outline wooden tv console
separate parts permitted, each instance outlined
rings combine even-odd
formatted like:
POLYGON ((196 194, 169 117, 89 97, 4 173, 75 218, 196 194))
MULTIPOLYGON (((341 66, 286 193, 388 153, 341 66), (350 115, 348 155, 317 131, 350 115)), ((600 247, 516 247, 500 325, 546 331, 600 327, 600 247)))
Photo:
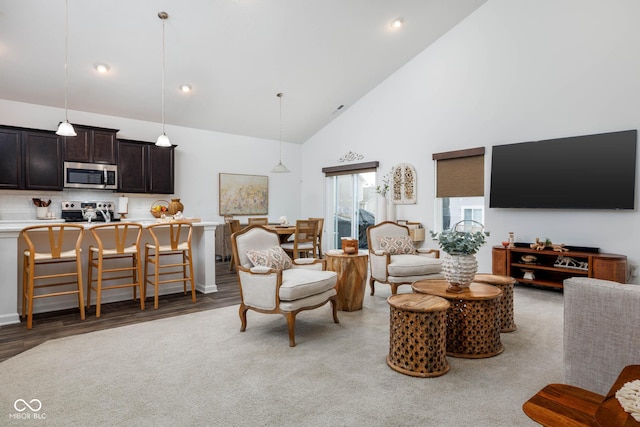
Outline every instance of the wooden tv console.
POLYGON ((520 283, 562 289, 564 279, 571 277, 581 276, 614 281, 622 283, 626 283, 627 257, 623 255, 594 252, 567 251, 562 253, 547 249, 540 251, 524 247, 506 248, 502 246, 494 246, 492 250, 492 268, 493 274, 513 277, 520 283), (557 265, 559 255, 573 259, 569 265, 557 265), (532 262, 524 262, 521 256, 533 255, 537 259, 532 262), (574 265, 582 266, 578 268, 574 265))

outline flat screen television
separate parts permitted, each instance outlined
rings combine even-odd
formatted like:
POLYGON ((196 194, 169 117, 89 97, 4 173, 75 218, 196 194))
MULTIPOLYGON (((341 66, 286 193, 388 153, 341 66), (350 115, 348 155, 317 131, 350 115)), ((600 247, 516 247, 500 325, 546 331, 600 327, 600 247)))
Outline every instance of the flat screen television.
POLYGON ((494 208, 537 208, 560 209, 635 209, 636 157, 637 129, 617 132, 493 146, 492 151, 490 198, 489 207, 494 208))

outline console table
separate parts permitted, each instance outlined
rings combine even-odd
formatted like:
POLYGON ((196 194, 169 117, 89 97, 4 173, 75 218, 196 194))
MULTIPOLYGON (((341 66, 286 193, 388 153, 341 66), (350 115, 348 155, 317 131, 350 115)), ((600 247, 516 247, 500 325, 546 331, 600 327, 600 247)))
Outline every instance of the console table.
POLYGON ((492 250, 492 272, 496 275, 509 276, 515 278, 519 283, 530 284, 560 289, 564 280, 570 277, 588 277, 626 283, 627 257, 623 255, 594 252, 571 251, 559 252, 548 249, 539 251, 525 247, 506 248, 502 246, 495 246, 492 250), (573 263, 566 259, 566 265, 559 265, 557 261, 559 256, 573 259, 573 263), (524 262, 523 257, 532 256, 536 258, 534 262, 524 262), (583 267, 578 269, 574 264, 580 265, 583 267))

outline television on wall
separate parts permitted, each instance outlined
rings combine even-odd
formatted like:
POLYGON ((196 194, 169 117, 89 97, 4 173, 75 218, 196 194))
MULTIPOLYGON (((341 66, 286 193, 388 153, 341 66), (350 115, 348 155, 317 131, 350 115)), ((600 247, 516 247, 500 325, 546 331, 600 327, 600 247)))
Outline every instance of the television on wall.
POLYGON ((489 207, 494 208, 588 209, 635 209, 636 159, 637 129, 617 132, 493 146, 492 151, 490 198, 489 207))

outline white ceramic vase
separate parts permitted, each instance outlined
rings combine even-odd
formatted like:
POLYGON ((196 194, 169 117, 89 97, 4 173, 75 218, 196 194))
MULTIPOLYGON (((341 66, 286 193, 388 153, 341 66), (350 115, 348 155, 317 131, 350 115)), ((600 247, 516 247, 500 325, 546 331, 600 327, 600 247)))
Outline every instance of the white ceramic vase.
POLYGON ((457 254, 450 254, 446 253, 443 259, 442 265, 442 269, 445 279, 449 284, 448 292, 462 292, 469 287, 474 278, 477 271, 477 262, 475 255, 457 254))
POLYGON ((389 201, 387 201, 387 221, 391 221, 396 222, 397 218, 396 211, 396 206, 393 202, 389 201))
POLYGON ((387 219, 387 201, 386 197, 380 195, 379 194, 377 198, 376 215, 376 223, 380 223, 386 221, 387 219))

